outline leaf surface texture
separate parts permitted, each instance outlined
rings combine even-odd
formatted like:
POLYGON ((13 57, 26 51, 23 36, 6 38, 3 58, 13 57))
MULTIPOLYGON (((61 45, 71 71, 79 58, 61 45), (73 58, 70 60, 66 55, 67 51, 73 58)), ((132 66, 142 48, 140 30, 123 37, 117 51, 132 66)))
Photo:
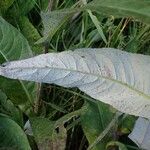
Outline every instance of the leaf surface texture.
POLYGON ((31 81, 48 83, 52 84, 53 83, 61 86, 68 87, 78 87, 82 91, 94 98, 103 102, 111 105, 117 109, 123 112, 134 115, 141 116, 148 118, 150 117, 149 113, 150 111, 150 82, 149 78, 150 70, 150 57, 145 55, 135 54, 129 53, 114 49, 110 48, 94 49, 80 49, 73 51, 69 51, 58 53, 52 53, 40 55, 35 57, 24 60, 11 62, 6 64, 5 66, 0 68, 0 74, 6 77, 14 79, 18 79, 31 81))

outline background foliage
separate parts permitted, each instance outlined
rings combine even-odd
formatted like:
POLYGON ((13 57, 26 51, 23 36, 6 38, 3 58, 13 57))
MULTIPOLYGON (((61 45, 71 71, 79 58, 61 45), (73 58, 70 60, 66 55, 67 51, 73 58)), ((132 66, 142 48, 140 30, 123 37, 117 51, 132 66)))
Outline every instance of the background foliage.
MULTIPOLYGON (((85 47, 112 47, 125 50, 129 52, 148 54, 150 53, 150 2, 147 0, 126 0, 126 2, 122 0, 108 0, 104 1, 100 0, 89 1, 81 0, 6 0, 0 0, 0 62, 2 63, 29 57, 43 53, 64 51, 69 49, 73 49, 85 47)), ((133 150, 138 148, 127 136, 132 130, 136 117, 124 114, 120 116, 116 116, 116 110, 107 105, 92 99, 77 89, 68 89, 53 85, 41 84, 7 79, 0 76, 0 136, 0 148, 7 149, 17 149, 21 150, 36 149, 55 149, 65 149, 78 150, 91 149, 95 150, 104 149, 113 150, 118 148, 122 150, 126 149, 133 150), (30 124, 26 123, 30 119, 30 124)))

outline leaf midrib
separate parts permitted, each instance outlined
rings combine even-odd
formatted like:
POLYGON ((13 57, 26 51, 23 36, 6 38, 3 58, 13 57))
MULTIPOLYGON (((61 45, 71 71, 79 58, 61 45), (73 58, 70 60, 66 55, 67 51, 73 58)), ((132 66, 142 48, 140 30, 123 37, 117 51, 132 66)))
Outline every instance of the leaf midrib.
MULTIPOLYGON (((99 78, 99 79, 102 78, 116 83, 124 86, 136 92, 140 95, 141 95, 147 99, 150 100, 150 96, 139 90, 134 88, 134 87, 129 85, 129 84, 123 82, 116 79, 109 78, 104 76, 102 76, 98 74, 91 73, 77 70, 73 69, 62 68, 54 67, 47 66, 45 67, 23 67, 25 68, 21 67, 22 68, 14 67, 13 69, 23 69, 21 70, 26 69, 54 69, 68 71, 72 72, 76 72, 87 75, 95 76, 99 78)), ((3 68, 7 69, 6 67, 3 68)), ((12 68, 10 69, 12 70, 12 68)))

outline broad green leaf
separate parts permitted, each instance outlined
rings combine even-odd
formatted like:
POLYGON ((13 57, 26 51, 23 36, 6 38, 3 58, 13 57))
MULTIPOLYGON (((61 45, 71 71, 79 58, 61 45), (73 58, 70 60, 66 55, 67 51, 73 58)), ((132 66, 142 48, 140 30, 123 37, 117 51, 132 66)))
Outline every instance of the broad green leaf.
POLYGON ((96 11, 101 14, 108 15, 113 15, 117 17, 132 17, 139 20, 140 21, 150 24, 150 1, 148 0, 94 0, 86 6, 84 7, 91 10, 96 11))
POLYGON ((43 146, 45 150, 53 149, 55 150, 55 149, 59 150, 63 150, 65 149, 66 141, 66 130, 63 126, 63 123, 61 127, 59 127, 59 132, 57 133, 55 129, 56 128, 55 126, 55 122, 49 121, 48 119, 44 118, 30 118, 31 125, 33 133, 33 134, 38 145, 39 150, 43 150, 43 146))
POLYGON ((77 87, 84 92, 93 98, 99 100, 103 102, 111 105, 115 108, 122 112, 134 115, 143 117, 150 118, 150 92, 150 83, 149 79, 150 69, 150 56, 143 55, 139 54, 134 54, 125 52, 115 49, 111 48, 93 49, 88 49, 80 49, 73 51, 67 51, 59 53, 52 53, 40 55, 39 56, 23 60, 11 62, 4 65, 4 67, 0 67, 0 74, 3 76, 14 79, 26 80, 31 81, 49 83, 53 83, 61 86, 68 87, 77 87))
MULTIPOLYGON (((32 52, 27 41, 20 32, 11 25, 5 21, 1 16, 0 19, 0 62, 2 63, 7 61, 8 62, 12 60, 21 59, 33 56, 32 53, 32 52)), ((1 77, 0 80, 0 87, 3 92, 16 104, 26 104, 26 109, 31 106, 32 103, 35 98, 35 90, 36 86, 34 83, 28 82, 24 82, 17 80, 16 81, 8 79, 1 77)))
POLYGON ((30 121, 33 133, 37 142, 42 142, 48 139, 52 136, 53 133, 55 128, 54 127, 55 122, 52 122, 45 118, 30 118, 30 121))
MULTIPOLYGON (((100 102, 95 103, 93 102, 86 102, 86 106, 87 108, 85 112, 81 114, 81 123, 82 127, 87 139, 88 139, 90 146, 93 143, 102 132, 103 131, 104 131, 106 127, 109 123, 113 117, 113 113, 111 111, 110 107, 107 105, 100 102)), ((99 142, 93 149, 93 150, 105 149, 106 144, 108 141, 108 135, 107 137, 106 135, 105 140, 99 141, 99 142)))
POLYGON ((9 61, 17 59, 21 59, 33 56, 29 45, 28 42, 19 31, 7 22, 1 17, 0 18, 0 55, 0 61, 1 63, 5 61, 9 61))
POLYGON ((136 143, 139 147, 140 148, 145 150, 149 150, 150 148, 150 120, 143 118, 139 117, 136 122, 133 130, 129 136, 130 139, 136 143))
POLYGON ((31 150, 29 143, 26 136, 24 132, 19 125, 12 120, 8 118, 0 116, 0 149, 4 149, 8 150, 6 149, 18 150, 16 149, 21 150, 31 150))

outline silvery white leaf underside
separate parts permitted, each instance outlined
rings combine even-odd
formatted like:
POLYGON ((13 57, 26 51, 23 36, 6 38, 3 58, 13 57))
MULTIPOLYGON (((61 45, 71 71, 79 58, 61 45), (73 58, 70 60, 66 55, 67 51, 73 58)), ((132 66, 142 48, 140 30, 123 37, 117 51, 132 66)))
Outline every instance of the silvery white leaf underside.
POLYGON ((103 102, 111 105, 117 109, 123 112, 134 115, 150 118, 150 56, 129 53, 114 49, 110 48, 94 49, 86 49, 80 49, 73 51, 67 51, 59 53, 54 53, 44 54, 31 58, 19 61, 10 62, 5 64, 5 66, 0 68, 0 74, 3 76, 14 79, 18 79, 38 82, 51 83, 66 87, 78 87, 82 91, 94 98, 103 102))
POLYGON ((140 148, 144 150, 149 150, 150 148, 150 120, 143 118, 139 117, 136 122, 133 130, 129 136, 130 139, 136 143, 139 147, 140 148))

